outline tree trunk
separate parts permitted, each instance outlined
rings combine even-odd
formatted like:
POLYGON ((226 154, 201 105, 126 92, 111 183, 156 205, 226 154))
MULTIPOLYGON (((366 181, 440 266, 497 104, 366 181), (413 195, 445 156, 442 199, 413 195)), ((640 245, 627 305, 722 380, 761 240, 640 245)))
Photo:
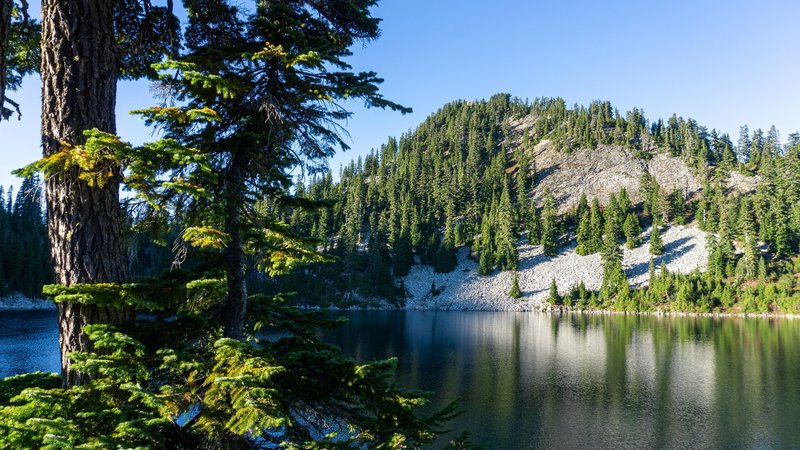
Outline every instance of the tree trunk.
MULTIPOLYGON (((61 143, 80 144, 85 142, 83 131, 94 128, 115 133, 115 104, 118 67, 115 50, 112 2, 105 0, 43 0, 41 54, 43 153, 48 156, 61 150, 61 143)), ((77 171, 69 171, 47 179, 46 192, 48 230, 56 282, 66 285, 124 281, 127 277, 122 235, 123 217, 119 202, 119 176, 101 187, 91 187, 79 179, 77 171)), ((87 382, 87 377, 73 369, 68 356, 70 352, 91 350, 90 343, 82 331, 85 325, 95 323, 119 324, 133 319, 133 311, 129 308, 98 307, 86 304, 63 303, 58 306, 62 376, 64 387, 87 382)), ((109 169, 119 174, 120 168, 109 169)))
POLYGON ((0 0, 0 122, 4 117, 6 88, 7 82, 7 76, 8 68, 6 64, 7 60, 7 54, 9 46, 9 36, 11 25, 11 18, 13 6, 13 0, 0 0))
POLYGON ((230 236, 230 241, 226 249, 226 266, 228 288, 226 300, 223 310, 224 330, 225 337, 236 339, 242 339, 247 306, 247 296, 245 256, 241 232, 242 226, 242 216, 241 211, 243 203, 244 177, 247 162, 242 152, 235 152, 225 180, 226 197, 225 230, 230 236))

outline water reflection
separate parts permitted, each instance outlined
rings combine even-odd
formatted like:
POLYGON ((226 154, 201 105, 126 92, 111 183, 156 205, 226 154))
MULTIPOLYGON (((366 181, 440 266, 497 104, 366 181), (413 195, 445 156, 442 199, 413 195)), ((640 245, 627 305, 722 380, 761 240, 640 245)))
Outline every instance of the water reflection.
MULTIPOLYGON (((597 316, 478 312, 346 312, 351 319, 344 327, 323 336, 360 360, 399 357, 397 383, 436 392, 432 407, 439 409, 453 399, 461 397, 465 411, 451 426, 456 430, 472 430, 475 440, 491 448, 508 449, 542 447, 550 448, 753 447, 798 447, 800 436, 800 320, 677 318, 622 316, 597 316)), ((57 371, 59 366, 55 312, 0 312, 0 377, 37 370, 57 371)))
POLYGON ((800 322, 791 320, 686 318, 569 315, 561 317, 543 314, 471 312, 362 312, 346 314, 352 319, 345 327, 324 336, 361 360, 399 356, 398 384, 436 392, 434 407, 442 407, 451 399, 461 397, 466 413, 457 419, 452 428, 472 430, 477 441, 491 448, 573 447, 785 447, 800 444, 799 414, 800 400, 800 322))

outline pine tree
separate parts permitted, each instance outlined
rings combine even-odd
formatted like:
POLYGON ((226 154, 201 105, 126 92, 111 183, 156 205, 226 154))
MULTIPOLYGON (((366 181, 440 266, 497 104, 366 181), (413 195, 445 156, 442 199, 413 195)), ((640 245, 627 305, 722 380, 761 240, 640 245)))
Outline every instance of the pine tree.
POLYGON ((589 212, 589 206, 586 194, 582 192, 579 202, 576 214, 576 216, 579 220, 585 213, 589 212))
POLYGON ((649 252, 653 255, 659 255, 663 254, 664 249, 664 245, 660 235, 659 224, 658 222, 653 222, 651 229, 649 244, 649 252))
POLYGON ((604 235, 609 236, 615 241, 620 241, 623 235, 623 218, 621 218, 621 212, 615 195, 612 193, 609 199, 609 203, 606 207, 604 213, 604 218, 605 226, 604 235))
POLYGON ((543 254, 549 256, 554 256, 558 253, 557 218, 557 214, 555 200, 551 193, 547 192, 545 195, 542 218, 542 229, 541 244, 543 247, 543 254))
POLYGON ((767 269, 766 262, 763 256, 759 256, 758 269, 758 278, 762 283, 766 281, 767 275, 768 274, 767 269))
POLYGON ((618 203, 620 211, 621 216, 624 217, 628 215, 629 213, 633 212, 633 205, 629 195, 626 189, 622 188, 619 194, 618 199, 618 203))
POLYGON ((553 278, 549 289, 548 302, 553 305, 561 304, 562 300, 560 295, 558 291, 558 288, 556 283, 555 278, 553 278))
POLYGON ((593 248, 593 244, 591 234, 591 214, 587 207, 587 210, 580 216, 577 233, 577 240, 578 244, 576 250, 576 254, 583 256, 590 254, 593 248))
POLYGON ((745 126, 740 127, 740 132, 736 150, 737 150, 737 157, 740 163, 748 163, 750 159, 751 143, 750 139, 748 125, 743 125, 745 126))
POLYGON ((531 245, 539 245, 541 242, 541 232, 542 226, 541 219, 538 212, 535 202, 531 200, 528 216, 527 228, 528 230, 528 240, 531 245))
POLYGON ((481 243, 479 251, 480 253, 478 273, 481 275, 487 275, 493 272, 495 259, 493 245, 494 241, 491 224, 491 213, 485 213, 481 222, 481 232, 480 241, 481 243))
POLYGON ((518 253, 516 245, 516 237, 514 231, 514 225, 512 205, 508 177, 505 177, 496 219, 497 224, 494 244, 496 265, 503 270, 516 270, 518 263, 518 253))
MULTIPOLYGON (((742 240, 743 248, 743 255, 739 262, 739 277, 745 279, 754 279, 757 275, 757 269, 759 253, 756 240, 757 238, 751 213, 752 209, 752 203, 746 197, 741 205, 739 217, 739 232, 742 240)), ((718 261, 717 266, 722 265, 718 261)))
POLYGON ((595 253, 600 251, 602 247, 604 225, 603 216, 597 199, 594 199, 592 203, 591 212, 591 240, 590 253, 595 253))
POLYGON ((641 242, 641 235, 642 231, 637 218, 635 214, 631 212, 628 214, 623 227, 626 240, 626 244, 627 248, 631 249, 637 247, 641 242))
POLYGON ((622 252, 613 234, 610 233, 605 235, 602 254, 603 274, 603 283, 601 289, 601 299, 607 300, 612 298, 622 291, 624 286, 628 285, 627 278, 622 267, 622 252))
POLYGON ((512 280, 511 290, 508 292, 508 296, 512 298, 517 299, 521 298, 523 295, 521 291, 519 285, 518 274, 515 270, 512 280))

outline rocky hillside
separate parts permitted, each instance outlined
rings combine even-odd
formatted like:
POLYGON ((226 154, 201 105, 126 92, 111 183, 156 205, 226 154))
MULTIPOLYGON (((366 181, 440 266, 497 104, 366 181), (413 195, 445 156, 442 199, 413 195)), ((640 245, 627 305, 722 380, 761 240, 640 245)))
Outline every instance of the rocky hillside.
MULTIPOLYGON (((599 254, 581 256, 576 253, 575 243, 563 247, 556 256, 549 257, 542 254, 542 247, 527 244, 523 238, 518 244, 520 250, 519 281, 522 297, 515 300, 508 295, 512 280, 512 272, 497 272, 484 277, 477 274, 477 263, 467 257, 468 253, 466 247, 458 251, 458 266, 452 273, 436 274, 430 266, 416 265, 408 276, 402 279, 409 294, 405 307, 410 309, 475 310, 496 310, 519 311, 547 310, 551 307, 546 302, 551 281, 555 280, 560 294, 564 295, 583 282, 587 289, 595 291, 600 289, 602 282, 601 258, 599 254)), ((670 273, 686 274, 695 270, 706 271, 708 256, 706 245, 706 233, 693 226, 672 226, 663 233, 664 254, 657 256, 650 255, 646 244, 633 249, 624 249, 623 267, 632 286, 647 286, 649 279, 648 268, 651 257, 658 272, 663 264, 670 273)), ((645 242, 651 230, 647 230, 643 235, 645 242)))
MULTIPOLYGON (((288 210, 284 218, 298 235, 312 235, 325 244, 320 247, 337 257, 335 264, 316 267, 316 278, 286 279, 281 289, 298 292, 302 302, 327 304, 341 298, 384 298, 399 305, 401 289, 392 285, 404 278, 416 299, 424 297, 432 281, 462 279, 472 298, 501 298, 507 290, 509 274, 520 270, 520 286, 529 301, 538 301, 544 286, 555 278, 563 290, 581 281, 595 290, 605 268, 599 254, 614 247, 607 236, 620 245, 656 222, 662 226, 667 254, 677 247, 682 256, 667 256, 664 263, 677 273, 689 273, 708 264, 705 231, 727 233, 710 272, 730 277, 738 271, 751 278, 761 256, 752 251, 739 268, 732 241, 748 236, 747 250, 755 248, 753 227, 772 251, 784 256, 796 243, 794 231, 770 224, 788 222, 789 203, 800 190, 788 175, 794 159, 779 160, 778 131, 755 131, 751 140, 744 129, 736 145, 729 136, 678 116, 650 121, 637 108, 622 114, 605 101, 569 108, 562 99, 545 98, 525 101, 499 94, 486 101, 448 103, 413 130, 341 169, 336 179, 332 173, 317 176, 298 187, 298 194, 313 200, 336 200, 334 208, 312 211, 288 210), (770 187, 768 176, 779 178, 784 194, 770 187), (463 259, 467 248, 474 259, 463 259), (584 194, 588 204, 579 204, 584 194)), ((642 281, 627 270, 650 262, 639 243, 634 250, 626 251, 622 265, 634 285, 642 281)))
MULTIPOLYGON (((559 213, 565 213, 576 208, 582 194, 586 194, 590 202, 596 197, 601 205, 605 205, 610 195, 626 189, 635 204, 642 201, 639 188, 641 177, 648 171, 667 192, 682 191, 686 199, 695 197, 700 191, 705 173, 699 176, 700 169, 692 170, 682 158, 669 155, 665 152, 656 152, 648 159, 639 158, 633 149, 617 145, 602 144, 593 149, 581 148, 568 152, 557 150, 551 141, 543 140, 527 151, 528 158, 535 162, 536 178, 532 194, 535 201, 542 202, 546 192, 552 193, 556 200, 559 213)), ((754 192, 758 182, 758 176, 748 176, 731 170, 726 181, 726 191, 744 193, 754 192)), ((520 146, 524 131, 532 128, 533 115, 509 121, 511 132, 505 143, 512 149, 520 146)))

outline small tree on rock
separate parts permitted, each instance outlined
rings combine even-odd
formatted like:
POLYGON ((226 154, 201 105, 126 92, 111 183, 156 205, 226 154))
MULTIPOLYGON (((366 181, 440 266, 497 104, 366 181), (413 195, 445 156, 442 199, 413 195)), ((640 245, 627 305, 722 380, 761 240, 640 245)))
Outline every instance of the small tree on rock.
POLYGON ((519 285, 518 273, 515 271, 512 279, 512 283, 510 291, 508 293, 509 297, 516 299, 520 299, 523 295, 519 285))
POLYGON ((655 255, 659 255, 663 254, 664 249, 664 245, 660 235, 659 226, 658 222, 654 222, 652 228, 650 239, 650 245, 649 250, 651 254, 655 255))

